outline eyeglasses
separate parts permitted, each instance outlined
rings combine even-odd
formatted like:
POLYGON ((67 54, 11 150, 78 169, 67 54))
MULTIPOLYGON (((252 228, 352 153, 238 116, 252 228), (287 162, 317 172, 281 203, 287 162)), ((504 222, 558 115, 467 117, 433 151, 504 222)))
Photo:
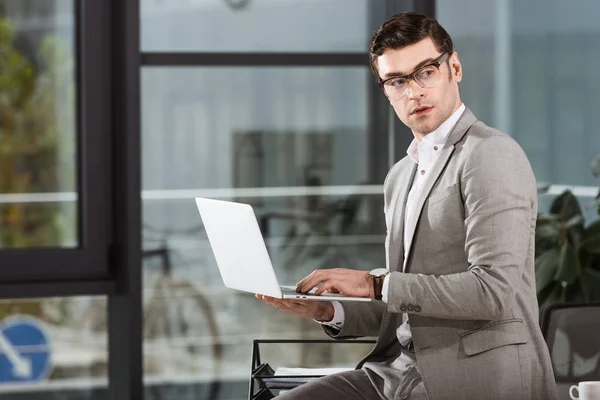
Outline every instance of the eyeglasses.
POLYGON ((410 74, 401 76, 391 77, 385 80, 379 82, 379 84, 388 98, 394 100, 402 98, 406 93, 409 87, 409 81, 412 80, 416 82, 421 88, 429 88, 433 87, 439 83, 441 76, 439 69, 442 64, 448 60, 449 54, 445 52, 432 62, 414 71, 410 74))

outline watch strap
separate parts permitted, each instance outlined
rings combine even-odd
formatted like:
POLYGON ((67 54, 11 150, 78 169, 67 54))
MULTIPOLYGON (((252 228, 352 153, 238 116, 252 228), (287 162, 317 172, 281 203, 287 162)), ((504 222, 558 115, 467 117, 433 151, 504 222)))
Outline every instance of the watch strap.
POLYGON ((377 300, 382 300, 382 290, 385 277, 385 275, 380 275, 382 276, 373 276, 374 297, 377 300))

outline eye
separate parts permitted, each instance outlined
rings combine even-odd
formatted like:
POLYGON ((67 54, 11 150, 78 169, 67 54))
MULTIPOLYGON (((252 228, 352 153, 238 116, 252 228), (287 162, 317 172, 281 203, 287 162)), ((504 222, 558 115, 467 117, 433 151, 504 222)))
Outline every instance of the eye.
POLYGON ((389 81, 388 82, 389 85, 396 88, 401 87, 406 84, 407 80, 406 78, 396 78, 389 81))
POLYGON ((431 67, 426 67, 419 71, 417 75, 418 78, 421 79, 426 79, 431 77, 436 74, 437 70, 435 67, 429 66, 431 67))

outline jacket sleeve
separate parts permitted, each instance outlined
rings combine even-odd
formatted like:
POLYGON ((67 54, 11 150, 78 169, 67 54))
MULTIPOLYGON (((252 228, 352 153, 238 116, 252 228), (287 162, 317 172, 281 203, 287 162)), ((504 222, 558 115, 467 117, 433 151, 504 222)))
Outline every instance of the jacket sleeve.
MULTIPOLYGON (((535 180, 530 164, 521 148, 508 136, 495 135, 480 142, 465 163, 461 179, 464 208, 465 250, 467 257, 465 272, 447 275, 429 275, 393 272, 390 277, 387 308, 389 312, 407 312, 431 317, 453 319, 494 319, 509 313, 515 297, 515 288, 523 276, 531 249, 537 209, 537 198, 535 180)), ((417 269, 418 263, 427 263, 426 259, 412 259, 412 268, 417 269)))
POLYGON ((370 302, 341 302, 344 312, 344 323, 341 330, 324 325, 322 326, 326 334, 333 338, 338 339, 354 338, 366 336, 378 336, 383 314, 385 307, 385 303, 378 301, 370 302))

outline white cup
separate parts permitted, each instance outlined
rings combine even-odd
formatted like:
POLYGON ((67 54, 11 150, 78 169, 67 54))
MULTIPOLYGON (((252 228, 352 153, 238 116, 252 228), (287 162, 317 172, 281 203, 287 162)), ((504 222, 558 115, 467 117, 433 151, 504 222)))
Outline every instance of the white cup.
POLYGON ((578 399, 583 400, 600 400, 600 381, 588 381, 586 382, 581 382, 577 385, 571 386, 569 392, 571 399, 576 400, 578 399), (575 397, 574 392, 576 389, 578 393, 578 397, 575 397))

